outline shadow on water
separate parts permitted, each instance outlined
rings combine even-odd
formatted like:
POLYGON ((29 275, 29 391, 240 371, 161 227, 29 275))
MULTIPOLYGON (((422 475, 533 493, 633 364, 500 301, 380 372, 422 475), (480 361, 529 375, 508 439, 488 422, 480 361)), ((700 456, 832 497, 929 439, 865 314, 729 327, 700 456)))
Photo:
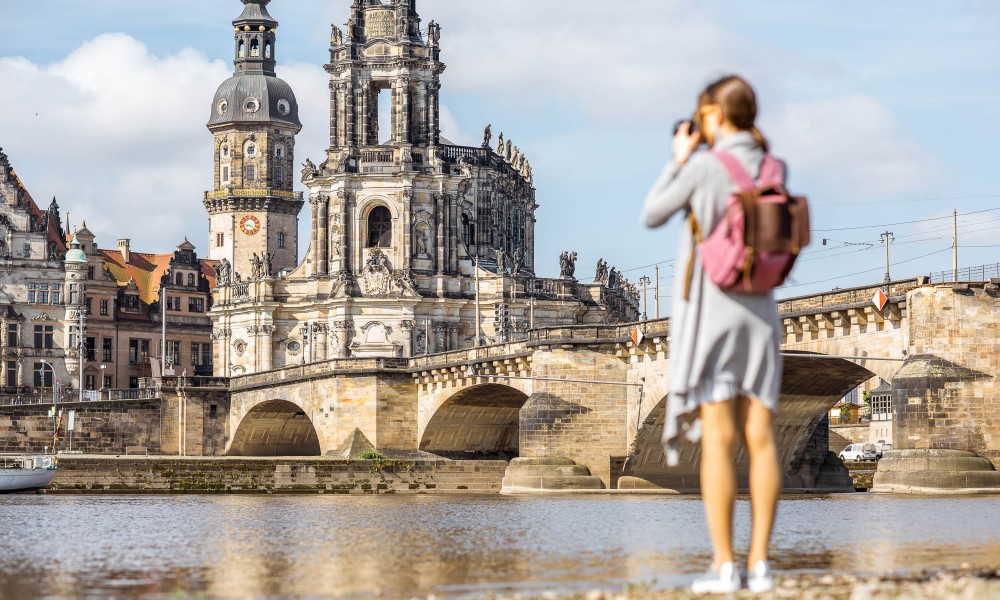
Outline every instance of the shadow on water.
MULTIPOLYGON (((388 597, 425 594, 459 597, 477 594, 623 588, 628 583, 642 582, 665 588, 685 585, 692 574, 702 571, 711 557, 699 498, 637 497, 362 496, 175 497, 21 496, 0 499, 0 598, 47 596, 142 598, 168 597, 180 592, 218 597, 310 595, 366 597, 378 590, 388 597)), ((877 573, 966 563, 983 566, 1000 562, 1000 547, 995 530, 982 525, 1000 510, 1000 498, 909 498, 862 495, 789 498, 782 502, 773 549, 774 564, 781 571, 843 571, 877 573)), ((736 522, 738 548, 748 545, 749 504, 739 501, 736 522)))

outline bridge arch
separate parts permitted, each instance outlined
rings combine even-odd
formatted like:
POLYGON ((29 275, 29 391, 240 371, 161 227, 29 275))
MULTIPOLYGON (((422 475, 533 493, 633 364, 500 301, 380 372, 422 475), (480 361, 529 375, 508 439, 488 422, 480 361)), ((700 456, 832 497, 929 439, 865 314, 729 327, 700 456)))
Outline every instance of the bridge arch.
POLYGON ((448 457, 465 458, 507 458, 517 456, 519 443, 519 411, 528 399, 528 394, 511 386, 494 383, 485 383, 464 388, 447 398, 434 409, 420 435, 419 450, 448 457))
POLYGON ((285 400, 268 400, 253 407, 241 418, 226 455, 233 456, 319 456, 321 452, 320 444, 315 427, 303 409, 296 404, 285 400))

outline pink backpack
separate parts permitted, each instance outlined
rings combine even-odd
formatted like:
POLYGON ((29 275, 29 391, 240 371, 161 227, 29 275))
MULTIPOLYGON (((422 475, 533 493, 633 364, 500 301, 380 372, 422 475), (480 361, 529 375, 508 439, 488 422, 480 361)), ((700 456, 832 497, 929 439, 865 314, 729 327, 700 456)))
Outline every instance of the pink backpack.
MULTIPOLYGON (((780 162, 769 155, 765 155, 758 181, 754 182, 748 172, 732 154, 722 151, 713 151, 713 155, 719 159, 737 186, 739 191, 730 196, 724 216, 706 240, 692 210, 688 216, 694 239, 700 246, 703 269, 713 283, 727 291, 750 294, 765 294, 782 284, 791 270, 800 252, 810 241, 808 203, 804 197, 789 196, 783 185, 783 168, 780 162)), ((688 300, 694 260, 693 253, 688 265, 684 297, 688 300)))

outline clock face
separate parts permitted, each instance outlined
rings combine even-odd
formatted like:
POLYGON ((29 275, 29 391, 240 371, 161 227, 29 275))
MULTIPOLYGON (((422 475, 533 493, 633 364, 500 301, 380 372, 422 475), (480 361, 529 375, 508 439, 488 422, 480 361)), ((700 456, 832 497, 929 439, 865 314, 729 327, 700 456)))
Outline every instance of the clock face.
POLYGON ((260 231, 260 222, 258 218, 251 215, 246 215, 240 221, 239 226, 241 231, 247 235, 254 235, 260 231))

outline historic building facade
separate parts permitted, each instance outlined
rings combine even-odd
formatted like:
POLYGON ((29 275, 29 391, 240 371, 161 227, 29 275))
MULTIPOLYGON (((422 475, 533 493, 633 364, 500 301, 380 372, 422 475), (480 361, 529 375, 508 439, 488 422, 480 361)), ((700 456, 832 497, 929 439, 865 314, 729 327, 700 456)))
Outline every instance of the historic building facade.
POLYGON ((65 261, 65 345, 67 349, 67 370, 74 381, 81 381, 85 390, 138 388, 141 379, 158 375, 161 368, 174 370, 177 375, 212 375, 211 324, 208 313, 212 305, 211 291, 215 284, 215 263, 198 258, 195 247, 185 239, 171 254, 152 254, 133 251, 129 239, 118 240, 116 249, 99 249, 85 222, 75 235, 65 261))
MULTIPOLYGON (((242 111, 234 102, 263 107, 266 99, 231 94, 233 78, 223 84, 213 101, 210 129, 215 135, 217 189, 206 201, 212 224, 210 239, 222 242, 224 250, 210 256, 220 259, 219 288, 213 312, 217 375, 235 375, 335 357, 386 357, 445 351, 509 339, 533 326, 634 321, 638 315, 635 291, 599 278, 591 285, 575 279, 576 253, 563 252, 560 279, 535 277, 535 195, 530 162, 502 133, 495 149, 491 127, 486 127, 482 147, 456 146, 440 134, 441 27, 432 20, 423 30, 414 0, 354 0, 346 30, 332 27, 329 65, 329 147, 318 165, 307 158, 300 176, 309 190, 311 235, 305 259, 288 273, 290 255, 270 255, 272 223, 291 228, 296 197, 254 197, 251 203, 242 189, 223 190, 219 165, 252 134, 263 153, 262 123, 244 116, 219 119, 220 104, 242 111), (380 115, 390 130, 380 131, 380 115), (267 248, 257 236, 267 235, 267 248)), ((269 0, 244 0, 245 10, 236 21, 237 80, 254 77, 254 89, 267 91, 272 110, 262 117, 263 108, 251 113, 263 121, 284 149, 282 169, 290 165, 293 133, 299 131, 293 94, 277 83, 271 54, 253 75, 242 48, 269 47, 278 25, 265 10, 269 0), (278 110, 274 89, 289 103, 286 114, 278 110)))
POLYGON ((6 154, 0 148, 0 336, 0 356, 2 360, 1 388, 12 390, 28 387, 51 387, 57 382, 65 381, 68 374, 64 363, 65 349, 63 342, 63 279, 62 256, 66 249, 59 208, 54 198, 47 210, 40 209, 16 174, 6 154))

